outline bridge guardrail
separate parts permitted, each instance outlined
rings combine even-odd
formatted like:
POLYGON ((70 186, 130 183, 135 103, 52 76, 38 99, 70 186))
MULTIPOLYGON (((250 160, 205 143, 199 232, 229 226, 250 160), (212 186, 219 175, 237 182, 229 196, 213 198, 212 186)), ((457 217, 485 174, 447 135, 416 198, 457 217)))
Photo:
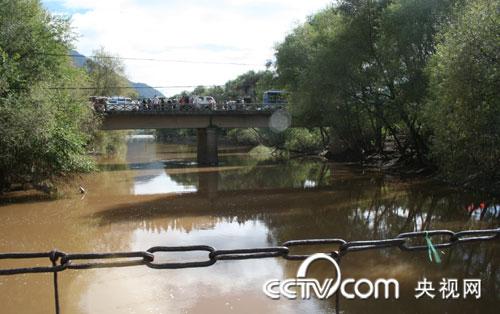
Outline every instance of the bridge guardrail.
POLYGON ((140 112, 145 113, 168 112, 183 112, 187 113, 192 112, 225 112, 229 113, 232 112, 236 113, 241 112, 272 112, 279 109, 283 109, 283 105, 266 104, 258 103, 236 104, 225 104, 207 105, 185 104, 170 102, 165 102, 157 104, 149 103, 129 103, 125 104, 103 103, 96 103, 92 103, 93 107, 96 112, 111 114, 116 113, 123 113, 140 112))

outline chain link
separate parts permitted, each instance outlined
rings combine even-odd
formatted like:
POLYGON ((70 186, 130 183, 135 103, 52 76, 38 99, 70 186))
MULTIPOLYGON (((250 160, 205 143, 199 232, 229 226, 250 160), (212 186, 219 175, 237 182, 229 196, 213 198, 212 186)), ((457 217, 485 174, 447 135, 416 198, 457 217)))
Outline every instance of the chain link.
POLYGON ((431 238, 435 236, 448 236, 448 241, 435 244, 434 245, 435 248, 446 248, 451 247, 457 243, 458 241, 455 235, 455 233, 449 230, 433 230, 429 231, 424 231, 403 233, 397 236, 397 238, 405 239, 408 240, 399 245, 400 249, 404 251, 412 251, 427 250, 428 246, 426 245, 411 245, 408 243, 410 239, 415 238, 419 238, 423 239, 423 238, 427 237, 431 238))
POLYGON ((55 250, 48 252, 20 253, 0 253, 0 260, 15 259, 35 259, 46 258, 53 263, 49 266, 42 266, 0 269, 0 276, 33 273, 56 273, 68 269, 84 269, 139 266, 143 265, 156 269, 173 269, 211 266, 220 260, 239 260, 280 257, 290 260, 302 260, 308 257, 308 254, 291 254, 291 247, 301 247, 334 246, 334 250, 327 250, 327 253, 336 258, 354 252, 369 250, 391 248, 398 248, 403 251, 421 251, 429 248, 424 244, 414 244, 416 240, 424 243, 425 237, 434 238, 435 248, 447 248, 460 244, 482 241, 500 240, 500 228, 483 230, 470 230, 455 232, 448 230, 435 230, 401 233, 397 237, 389 239, 354 241, 348 241, 336 238, 330 239, 317 239, 293 240, 285 242, 280 246, 273 247, 218 250, 211 246, 204 245, 182 246, 156 246, 144 251, 106 253, 87 253, 69 254, 55 250), (209 252, 206 260, 196 261, 161 262, 158 253, 179 252, 195 252, 198 251, 209 252))
POLYGON ((127 252, 105 253, 96 253, 74 254, 68 254, 64 255, 61 259, 61 264, 65 266, 65 269, 85 269, 100 268, 119 267, 123 267, 143 265, 147 265, 148 262, 152 262, 154 259, 154 255, 148 252, 139 251, 137 252, 127 252), (125 259, 123 258, 135 259, 127 261, 107 262, 87 263, 77 264, 73 264, 73 261, 78 260, 85 260, 108 259, 125 259))
POLYGON ((474 230, 463 231, 455 233, 454 237, 458 240, 458 243, 476 242, 481 241, 487 241, 500 238, 500 234, 499 232, 500 228, 496 229, 476 230, 474 230))
POLYGON ((255 259, 262 258, 277 257, 281 256, 285 257, 289 252, 289 248, 285 246, 280 247, 273 247, 261 248, 243 249, 221 250, 217 250, 211 253, 210 254, 210 258, 217 260, 234 260, 255 259))
POLYGON ((385 248, 394 247, 399 247, 405 243, 407 239, 401 238, 396 238, 394 239, 375 240, 361 241, 354 241, 348 242, 341 246, 339 250, 339 255, 342 256, 346 255, 349 252, 354 252, 368 250, 385 248))
MULTIPOLYGON (((283 247, 300 246, 307 246, 328 245, 335 244, 341 246, 347 243, 345 240, 341 239, 333 238, 335 239, 317 239, 297 240, 293 240, 283 243, 283 247)), ((309 255, 292 255, 288 254, 283 257, 289 260, 302 260, 306 259, 309 255)), ((334 250, 336 251, 332 251, 325 253, 330 255, 333 257, 338 257, 338 250, 334 250)))
POLYGON ((201 251, 205 251, 209 252, 209 260, 204 261, 186 262, 173 262, 157 263, 153 263, 153 261, 147 263, 147 267, 158 269, 172 269, 187 268, 204 267, 212 265, 216 262, 216 259, 211 257, 210 255, 216 251, 213 247, 204 245, 198 245, 194 246, 178 246, 172 247, 162 246, 152 247, 146 251, 150 253, 163 252, 180 252, 201 251))

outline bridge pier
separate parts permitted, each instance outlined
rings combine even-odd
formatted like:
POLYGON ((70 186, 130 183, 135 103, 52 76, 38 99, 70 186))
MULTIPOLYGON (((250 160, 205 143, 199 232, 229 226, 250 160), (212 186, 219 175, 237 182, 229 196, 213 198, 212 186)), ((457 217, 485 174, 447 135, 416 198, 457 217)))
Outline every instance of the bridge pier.
POLYGON ((213 127, 206 128, 201 128, 197 129, 197 159, 198 165, 203 166, 212 166, 218 164, 218 157, 217 134, 217 128, 213 127))

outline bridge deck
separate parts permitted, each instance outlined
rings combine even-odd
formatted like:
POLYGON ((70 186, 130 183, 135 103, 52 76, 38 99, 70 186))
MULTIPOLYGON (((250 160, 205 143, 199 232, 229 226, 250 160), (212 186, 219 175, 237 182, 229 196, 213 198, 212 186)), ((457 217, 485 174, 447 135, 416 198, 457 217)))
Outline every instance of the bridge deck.
POLYGON ((184 111, 176 110, 148 110, 122 111, 117 110, 103 112, 103 123, 101 129, 107 130, 146 129, 157 129, 168 128, 172 129, 185 128, 195 128, 199 129, 212 127, 229 128, 267 128, 271 126, 271 121, 276 118, 276 113, 280 112, 282 117, 289 120, 289 115, 283 110, 272 111, 270 110, 216 110, 212 111, 208 110, 184 111))

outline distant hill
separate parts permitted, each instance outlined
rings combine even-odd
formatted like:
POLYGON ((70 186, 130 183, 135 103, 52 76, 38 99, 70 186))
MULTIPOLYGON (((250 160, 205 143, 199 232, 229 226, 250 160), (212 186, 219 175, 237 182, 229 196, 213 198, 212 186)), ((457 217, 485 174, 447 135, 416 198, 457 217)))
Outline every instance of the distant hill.
MULTIPOLYGON (((132 87, 136 90, 140 98, 151 98, 155 96, 163 97, 164 95, 159 91, 148 85, 144 83, 128 81, 132 87)), ((73 64, 77 67, 82 69, 85 65, 86 61, 88 58, 75 50, 71 50, 70 53, 72 56, 73 64)))
POLYGON ((76 67, 81 68, 85 65, 87 58, 83 55, 74 50, 71 50, 70 53, 72 55, 72 59, 73 63, 76 67))
POLYGON ((165 97, 164 96, 161 92, 154 88, 144 83, 138 83, 129 81, 130 83, 138 93, 139 94, 139 98, 151 98, 155 96, 161 97, 165 97))

